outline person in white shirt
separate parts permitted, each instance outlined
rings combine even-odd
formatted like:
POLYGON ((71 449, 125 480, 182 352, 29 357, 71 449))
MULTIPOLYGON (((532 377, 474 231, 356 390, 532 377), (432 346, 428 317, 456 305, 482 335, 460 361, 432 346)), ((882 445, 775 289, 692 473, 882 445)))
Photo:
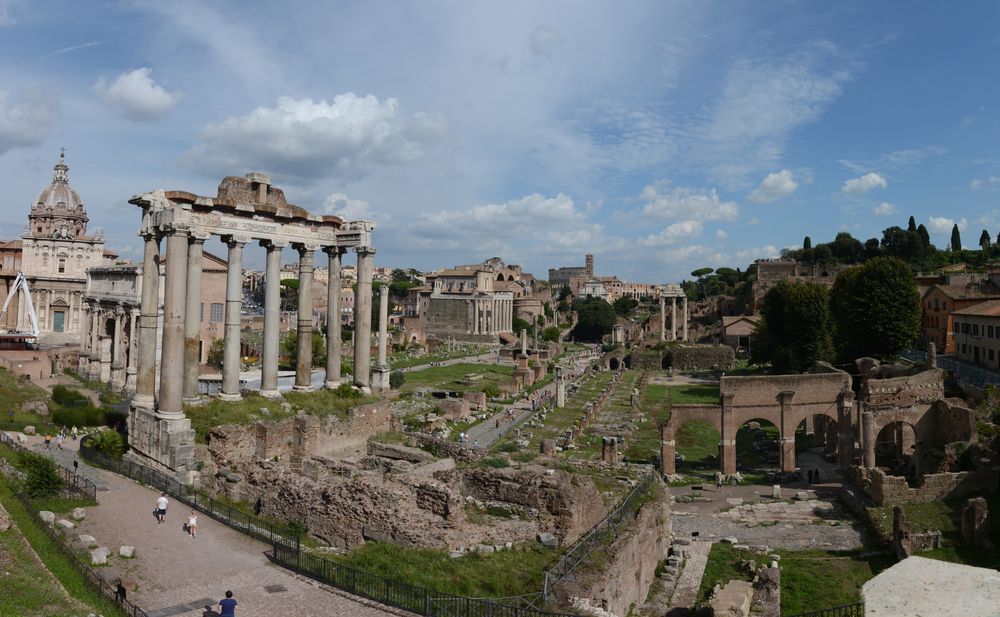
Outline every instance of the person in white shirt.
POLYGON ((168 505, 168 501, 165 493, 161 493, 161 496, 157 500, 157 516, 158 524, 165 522, 165 516, 167 511, 168 505))
POLYGON ((189 516, 187 524, 188 532, 191 537, 196 537, 197 519, 196 512, 192 510, 189 516))

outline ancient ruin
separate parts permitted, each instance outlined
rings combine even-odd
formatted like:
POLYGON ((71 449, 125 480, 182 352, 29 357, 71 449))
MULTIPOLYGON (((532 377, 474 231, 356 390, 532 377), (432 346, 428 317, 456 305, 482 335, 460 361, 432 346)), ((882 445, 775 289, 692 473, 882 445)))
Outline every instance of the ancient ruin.
MULTIPOLYGON (((266 251, 266 293, 261 394, 272 397, 278 396, 278 273, 282 249, 290 244, 299 254, 299 318, 295 389, 311 389, 312 270, 316 251, 328 254, 331 283, 329 289, 339 291, 339 275, 342 257, 349 248, 358 254, 358 291, 355 304, 356 330, 354 385, 364 391, 370 388, 371 275, 375 250, 371 243, 372 222, 346 222, 335 216, 315 216, 287 202, 282 190, 272 186, 266 174, 250 173, 245 178, 227 177, 221 183, 216 197, 204 197, 181 191, 156 191, 135 196, 129 201, 143 211, 139 234, 144 240, 143 278, 140 305, 136 385, 129 418, 130 444, 134 453, 177 472, 192 473, 194 434, 182 408, 185 394, 197 393, 198 337, 203 245, 210 236, 219 236, 228 246, 222 399, 240 399, 240 308, 242 304, 242 262, 244 246, 257 241, 266 251), (158 337, 160 239, 166 243, 162 334, 158 337)), ((335 318, 330 323, 326 387, 340 386, 340 320, 335 318)), ((329 306, 336 306, 337 298, 330 298, 329 306)))

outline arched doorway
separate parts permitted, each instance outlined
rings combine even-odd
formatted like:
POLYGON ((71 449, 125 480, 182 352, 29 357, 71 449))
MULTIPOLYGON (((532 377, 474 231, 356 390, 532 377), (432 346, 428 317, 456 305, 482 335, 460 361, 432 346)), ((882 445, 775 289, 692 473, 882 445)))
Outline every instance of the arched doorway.
POLYGON ((875 444, 876 466, 887 470, 894 475, 901 475, 911 479, 915 477, 917 453, 917 445, 914 427, 907 422, 895 421, 884 426, 877 434, 875 444))
POLYGON ((764 473, 780 470, 780 431, 774 423, 762 418, 754 418, 743 423, 739 428, 736 435, 736 460, 737 470, 743 473, 764 473))
POLYGON ((502 273, 497 275, 497 281, 503 281, 505 280, 503 275, 502 273))
POLYGON ((609 360, 609 369, 616 372, 620 367, 620 362, 618 357, 611 357, 609 360))
POLYGON ((623 363, 625 368, 627 369, 631 369, 632 362, 632 358, 631 355, 628 355, 623 358, 623 363))
POLYGON ((718 469, 719 444, 721 440, 721 435, 719 431, 708 419, 694 418, 686 421, 675 429, 674 437, 676 445, 676 453, 675 457, 677 473, 688 475, 701 473, 713 477, 718 469))

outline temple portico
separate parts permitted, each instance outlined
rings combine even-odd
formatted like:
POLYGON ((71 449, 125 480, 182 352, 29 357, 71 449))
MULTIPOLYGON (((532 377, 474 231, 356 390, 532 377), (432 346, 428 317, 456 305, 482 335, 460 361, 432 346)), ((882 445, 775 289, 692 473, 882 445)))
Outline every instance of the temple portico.
POLYGON ((672 284, 662 286, 659 300, 660 302, 660 340, 663 341, 669 340, 674 341, 678 340, 677 301, 679 297, 682 301, 682 336, 680 340, 688 341, 688 303, 687 296, 683 289, 678 285, 672 284), (669 297, 671 304, 670 337, 671 338, 667 339, 666 318, 666 301, 669 297))
MULTIPOLYGON (((218 395, 225 400, 240 399, 240 318, 242 302, 242 266, 245 248, 256 242, 266 251, 265 295, 261 395, 278 397, 279 314, 280 310, 279 275, 282 249, 289 246, 299 252, 297 341, 295 390, 311 390, 312 351, 313 273, 316 251, 327 252, 330 262, 330 289, 340 291, 341 255, 351 247, 357 251, 358 290, 355 309, 354 386, 367 392, 370 388, 371 290, 374 250, 371 246, 372 222, 346 222, 336 216, 316 216, 286 202, 282 190, 270 186, 268 177, 254 172, 245 178, 226 177, 214 199, 180 191, 157 191, 133 197, 129 202, 143 209, 140 233, 145 242, 141 299, 138 313, 125 307, 109 333, 112 358, 124 357, 123 337, 126 316, 139 321, 135 374, 135 393, 129 418, 131 450, 181 474, 192 471, 194 435, 182 405, 198 400, 198 326, 200 322, 202 248, 206 240, 217 235, 228 247, 228 267, 226 279, 222 392, 218 395), (165 249, 162 332, 157 346, 158 280, 161 240, 165 249)), ((326 387, 340 386, 340 307, 331 300, 328 313, 328 353, 326 387)), ((109 367, 112 373, 120 368, 123 384, 126 378, 125 365, 118 362, 109 367)))

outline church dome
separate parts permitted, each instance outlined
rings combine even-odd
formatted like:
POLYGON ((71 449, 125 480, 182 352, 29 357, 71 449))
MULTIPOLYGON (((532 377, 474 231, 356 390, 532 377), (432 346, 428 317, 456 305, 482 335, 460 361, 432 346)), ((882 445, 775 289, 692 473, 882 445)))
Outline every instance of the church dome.
POLYGON ((70 186, 68 178, 68 167, 65 161, 65 155, 61 152, 58 162, 55 166, 52 182, 39 193, 31 209, 28 234, 38 237, 55 237, 74 238, 85 236, 88 219, 85 208, 77 192, 70 186))

